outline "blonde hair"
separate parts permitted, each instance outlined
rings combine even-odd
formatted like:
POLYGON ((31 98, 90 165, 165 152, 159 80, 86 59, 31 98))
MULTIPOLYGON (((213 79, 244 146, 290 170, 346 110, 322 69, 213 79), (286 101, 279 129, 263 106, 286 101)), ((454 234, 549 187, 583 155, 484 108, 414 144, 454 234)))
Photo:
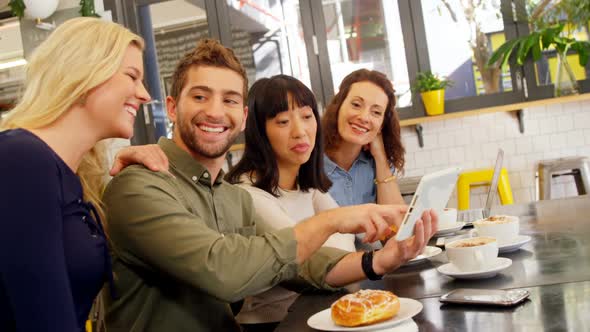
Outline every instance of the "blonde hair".
MULTIPOLYGON (((42 43, 34 51, 26 67, 26 75, 23 95, 19 103, 8 114, 0 125, 1 129, 23 128, 28 129, 42 128, 51 125, 75 104, 84 103, 87 93, 110 78, 118 71, 128 46, 133 45, 143 50, 144 40, 121 25, 96 18, 82 17, 69 20, 61 25, 42 43)), ((103 144, 97 143, 83 158, 77 171, 84 191, 84 198, 95 206, 101 217, 105 217, 101 202, 101 198, 104 187, 104 177, 106 173, 105 152, 103 144)))

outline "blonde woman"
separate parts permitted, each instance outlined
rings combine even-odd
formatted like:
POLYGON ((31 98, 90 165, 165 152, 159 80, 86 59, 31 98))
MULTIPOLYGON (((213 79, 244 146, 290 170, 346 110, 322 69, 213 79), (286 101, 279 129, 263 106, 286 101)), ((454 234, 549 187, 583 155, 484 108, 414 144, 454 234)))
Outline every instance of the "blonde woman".
POLYGON ((133 133, 133 125, 139 106, 151 99, 142 83, 143 72, 142 39, 120 25, 93 18, 77 18, 66 22, 55 30, 35 51, 28 64, 23 98, 1 125, 0 142, 0 228, 0 331, 82 331, 93 300, 105 282, 111 279, 110 259, 101 222, 102 212, 100 201, 105 173, 103 156, 97 142, 112 137, 129 138, 133 133))

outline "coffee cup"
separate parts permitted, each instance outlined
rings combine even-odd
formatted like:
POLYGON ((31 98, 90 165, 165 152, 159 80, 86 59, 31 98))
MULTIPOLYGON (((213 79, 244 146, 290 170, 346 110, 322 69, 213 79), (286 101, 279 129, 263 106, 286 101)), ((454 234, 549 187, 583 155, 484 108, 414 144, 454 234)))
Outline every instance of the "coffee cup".
POLYGON ((449 262, 455 266, 460 270, 466 272, 483 270, 489 267, 496 259, 498 255, 498 246, 495 238, 481 236, 483 237, 478 237, 456 240, 445 245, 445 248, 449 262))
POLYGON ((509 243, 519 236, 519 218, 515 216, 496 215, 488 218, 478 220, 473 223, 478 236, 486 236, 496 238, 499 246, 509 243))
POLYGON ((456 224, 457 220, 457 210, 453 208, 445 208, 437 214, 439 215, 438 222, 438 227, 439 229, 443 229, 452 227, 456 224))

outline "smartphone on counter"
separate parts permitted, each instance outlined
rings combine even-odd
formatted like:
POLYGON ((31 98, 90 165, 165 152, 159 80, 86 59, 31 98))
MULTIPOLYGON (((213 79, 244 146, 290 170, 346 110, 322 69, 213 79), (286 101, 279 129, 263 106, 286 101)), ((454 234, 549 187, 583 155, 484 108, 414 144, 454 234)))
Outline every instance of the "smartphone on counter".
POLYGON ((525 300, 531 294, 526 290, 517 289, 513 290, 501 290, 479 289, 473 289, 459 288, 441 296, 440 302, 446 303, 469 304, 504 306, 513 306, 525 300))

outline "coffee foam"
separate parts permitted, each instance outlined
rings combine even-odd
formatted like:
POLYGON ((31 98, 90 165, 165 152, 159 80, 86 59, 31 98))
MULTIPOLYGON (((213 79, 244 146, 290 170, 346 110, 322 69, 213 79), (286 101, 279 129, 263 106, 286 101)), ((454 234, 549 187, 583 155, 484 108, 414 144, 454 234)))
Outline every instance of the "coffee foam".
POLYGON ((497 215, 495 216, 491 216, 487 218, 481 220, 476 223, 480 224, 500 224, 513 222, 517 219, 511 216, 501 215, 497 215))
POLYGON ((488 244, 493 242, 497 240, 496 239, 487 237, 481 237, 477 238, 472 238, 468 239, 460 240, 454 243, 449 247, 453 248, 463 248, 480 246, 488 244))

